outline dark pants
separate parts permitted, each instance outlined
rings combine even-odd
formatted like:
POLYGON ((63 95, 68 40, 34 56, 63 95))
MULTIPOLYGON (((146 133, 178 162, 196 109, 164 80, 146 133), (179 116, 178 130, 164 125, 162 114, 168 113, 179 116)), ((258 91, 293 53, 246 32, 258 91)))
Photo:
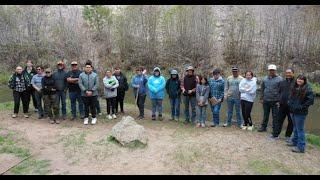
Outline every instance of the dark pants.
POLYGON ((54 116, 54 118, 58 118, 59 112, 59 108, 57 103, 56 102, 56 95, 43 95, 44 103, 44 107, 45 113, 49 116, 47 117, 53 118, 53 114, 54 116))
POLYGON ((71 105, 71 112, 73 117, 75 118, 77 113, 76 108, 76 103, 78 100, 78 110, 81 118, 85 117, 84 116, 84 107, 81 95, 81 92, 69 92, 69 96, 71 105))
POLYGON ((144 107, 146 96, 146 94, 142 95, 139 94, 138 97, 137 101, 137 105, 139 109, 139 116, 144 117, 144 107))
POLYGON ((278 119, 277 121, 278 115, 278 113, 279 109, 277 105, 276 106, 277 101, 263 101, 263 106, 264 114, 263 121, 261 125, 261 128, 266 129, 268 124, 269 118, 270 110, 272 110, 272 119, 273 119, 272 123, 273 127, 272 127, 273 129, 277 127, 278 119))
POLYGON ((66 117, 66 92, 64 91, 57 91, 56 94, 56 102, 60 110, 60 100, 61 102, 61 106, 62 116, 65 117, 66 117))
POLYGON ((293 144, 297 146, 300 151, 305 151, 306 142, 305 141, 305 132, 304 128, 306 117, 308 115, 291 114, 291 117, 293 121, 294 129, 294 134, 292 140, 293 144))
POLYGON ((288 123, 285 136, 287 137, 291 137, 293 130, 293 124, 292 119, 290 115, 289 108, 289 106, 285 104, 286 105, 280 105, 278 116, 278 119, 277 128, 275 128, 274 136, 279 136, 282 130, 283 124, 284 121, 287 116, 288 122, 288 123))
POLYGON ((37 101, 35 95, 35 90, 33 89, 29 89, 31 90, 27 90, 29 98, 28 99, 28 108, 31 100, 32 97, 32 99, 33 105, 36 110, 37 108, 37 101))
POLYGON ((246 125, 252 126, 251 111, 252 111, 253 103, 254 102, 244 101, 246 100, 241 100, 241 106, 242 114, 244 121, 244 126, 248 126, 246 125))
POLYGON ((123 91, 119 91, 116 98, 116 113, 118 113, 118 107, 120 104, 120 108, 121 112, 124 112, 124 107, 123 107, 124 105, 125 91, 121 92, 123 91))
POLYGON ((14 105, 14 113, 17 114, 18 114, 20 105, 20 99, 21 99, 23 107, 23 113, 28 113, 29 106, 28 102, 30 101, 30 95, 28 91, 19 92, 15 91, 13 91, 14 105))
POLYGON ((85 118, 88 118, 89 116, 89 109, 90 109, 92 117, 92 118, 96 118, 96 108, 95 106, 97 102, 96 103, 97 99, 97 96, 85 97, 83 95, 82 99, 83 98, 85 113, 85 118))
POLYGON ((38 115, 40 116, 44 116, 44 112, 42 104, 43 95, 42 92, 35 91, 35 96, 37 103, 38 115))
POLYGON ((190 105, 192 110, 191 120, 193 124, 195 122, 196 114, 196 96, 184 96, 185 112, 185 121, 188 122, 190 121, 190 111, 189 113, 190 105))
POLYGON ((113 115, 114 113, 115 115, 116 110, 116 106, 117 100, 116 102, 116 97, 112 97, 114 98, 106 98, 107 106, 107 113, 109 116, 111 111, 113 115))
POLYGON ((100 114, 98 113, 101 113, 101 108, 99 98, 99 96, 96 96, 94 104, 95 104, 96 112, 96 113, 100 114))

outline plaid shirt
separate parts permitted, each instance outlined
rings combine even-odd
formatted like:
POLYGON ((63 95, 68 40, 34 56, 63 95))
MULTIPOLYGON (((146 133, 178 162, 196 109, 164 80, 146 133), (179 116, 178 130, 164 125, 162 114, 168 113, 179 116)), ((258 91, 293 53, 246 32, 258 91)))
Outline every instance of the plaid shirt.
POLYGON ((17 75, 16 77, 16 81, 15 79, 16 86, 15 87, 15 91, 20 92, 22 92, 26 90, 25 82, 23 76, 20 77, 20 79, 17 75))

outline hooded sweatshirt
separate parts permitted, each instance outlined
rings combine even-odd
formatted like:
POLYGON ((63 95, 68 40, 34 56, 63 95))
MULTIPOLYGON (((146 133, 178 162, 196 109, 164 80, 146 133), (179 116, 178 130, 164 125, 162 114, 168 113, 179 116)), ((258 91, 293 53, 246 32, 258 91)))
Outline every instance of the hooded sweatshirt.
POLYGON ((148 85, 149 93, 151 99, 162 99, 164 98, 164 94, 166 82, 165 78, 162 75, 161 77, 161 72, 160 68, 156 67, 153 71, 154 75, 150 77, 149 77, 148 81, 148 85), (159 71, 159 76, 155 76, 155 71, 159 71))
POLYGON ((256 97, 257 84, 257 79, 258 78, 254 77, 250 80, 249 80, 246 78, 242 79, 239 85, 239 90, 241 94, 241 100, 249 101, 250 102, 254 102, 255 97, 256 97))
POLYGON ((105 89, 104 87, 105 98, 113 98, 117 96, 117 88, 119 87, 119 83, 115 76, 107 77, 106 75, 103 80, 103 82, 105 89))
POLYGON ((166 85, 166 90, 169 96, 169 98, 173 99, 178 98, 182 97, 181 96, 181 91, 180 87, 181 83, 179 79, 179 78, 178 74, 176 78, 172 78, 172 74, 171 77, 171 78, 167 80, 166 85))

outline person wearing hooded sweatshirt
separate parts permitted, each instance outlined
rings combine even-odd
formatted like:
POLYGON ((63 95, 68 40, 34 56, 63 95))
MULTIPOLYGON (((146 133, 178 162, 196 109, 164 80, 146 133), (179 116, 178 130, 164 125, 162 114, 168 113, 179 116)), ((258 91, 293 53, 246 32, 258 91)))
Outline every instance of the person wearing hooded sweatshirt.
MULTIPOLYGON (((30 80, 34 77, 33 76, 37 74, 37 72, 35 68, 33 66, 32 60, 28 59, 26 62, 26 66, 24 70, 23 69, 22 73, 27 75, 30 80)), ((28 108, 30 103, 31 98, 32 98, 33 104, 35 111, 36 112, 38 112, 37 100, 35 96, 35 88, 34 90, 33 86, 29 86, 31 87, 28 87, 27 92, 29 93, 28 104, 27 102, 28 108)))
POLYGON ((166 82, 166 87, 165 87, 170 100, 171 110, 171 119, 169 120, 179 120, 180 112, 181 93, 181 91, 180 87, 181 83, 179 79, 179 76, 177 71, 173 69, 170 73, 171 75, 171 76, 166 82))
MULTIPOLYGON (((57 64, 57 68, 56 72, 53 73, 53 77, 55 81, 56 88, 56 103, 58 104, 59 110, 60 108, 60 101, 61 103, 62 119, 65 120, 66 116, 66 99, 67 81, 67 72, 63 69, 65 69, 65 65, 63 61, 59 61, 57 64)), ((60 110, 59 111, 60 113, 60 110)))
POLYGON ((255 77, 253 77, 253 73, 252 71, 248 71, 245 73, 245 77, 247 78, 242 79, 239 85, 239 90, 241 94, 240 93, 241 101, 241 106, 242 114, 244 121, 244 123, 242 127, 243 130, 248 130, 252 131, 253 129, 253 125, 251 115, 251 111, 253 106, 254 100, 256 96, 257 85, 257 78, 255 77))
POLYGON ((122 73, 119 67, 116 67, 115 70, 114 75, 118 81, 119 83, 119 87, 117 89, 116 106, 116 115, 118 112, 118 105, 120 105, 120 109, 122 114, 124 114, 124 104, 125 92, 129 89, 127 79, 125 75, 125 74, 122 73))
POLYGON ((162 120, 162 102, 164 98, 166 81, 164 77, 161 75, 161 71, 159 67, 155 67, 153 71, 153 76, 149 77, 148 82, 148 86, 150 98, 152 102, 152 120, 156 120, 156 111, 158 111, 158 119, 161 120, 162 120))
POLYGON ((211 104, 212 118, 212 123, 211 127, 219 126, 220 120, 219 116, 222 102, 224 97, 224 92, 225 82, 221 76, 220 73, 220 69, 215 69, 213 72, 213 78, 210 78, 209 82, 210 90, 209 98, 215 98, 217 101, 217 103, 213 104, 211 104))
POLYGON ((107 104, 107 117, 110 121, 113 117, 113 119, 116 119, 116 114, 115 116, 116 110, 116 106, 117 88, 119 87, 119 83, 115 76, 113 76, 111 71, 107 69, 106 74, 106 75, 103 80, 104 87, 104 91, 107 104), (111 110, 112 112, 112 117, 111 114, 111 110))
POLYGON ((313 105, 314 103, 314 95, 312 89, 308 83, 307 82, 307 78, 303 75, 299 75, 292 89, 289 97, 288 104, 290 110, 290 114, 293 121, 294 130, 294 134, 292 140, 292 142, 288 143, 288 146, 293 146, 295 147, 291 150, 294 152, 299 153, 304 153, 306 145, 305 140, 305 132, 304 128, 309 106, 313 105))
POLYGON ((138 119, 142 120, 143 118, 144 120, 144 107, 146 96, 147 89, 146 86, 148 79, 146 75, 146 70, 143 69, 145 68, 140 67, 138 68, 136 68, 136 75, 132 77, 131 84, 131 85, 133 88, 134 94, 138 108, 139 108, 139 114, 138 119))

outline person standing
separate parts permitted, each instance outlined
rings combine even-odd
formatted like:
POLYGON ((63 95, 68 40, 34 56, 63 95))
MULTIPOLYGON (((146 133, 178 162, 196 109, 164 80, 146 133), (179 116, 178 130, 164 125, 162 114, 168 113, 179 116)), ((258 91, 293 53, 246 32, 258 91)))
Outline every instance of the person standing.
POLYGON ((148 88, 150 96, 150 98, 152 102, 152 120, 156 120, 156 113, 158 110, 158 118, 161 122, 163 120, 162 113, 162 108, 163 110, 162 104, 163 98, 164 100, 165 88, 166 82, 164 77, 161 75, 161 71, 159 67, 155 67, 153 71, 153 75, 148 79, 148 88))
POLYGON ((136 100, 136 103, 139 109, 139 114, 138 119, 140 120, 144 119, 144 107, 146 96, 147 90, 146 85, 148 81, 148 79, 146 75, 146 70, 143 70, 145 69, 141 67, 136 69, 136 75, 132 77, 131 84, 132 88, 133 86, 134 96, 136 100))
POLYGON ((30 95, 28 91, 28 89, 30 85, 30 81, 29 77, 26 73, 22 73, 23 71, 21 66, 17 66, 15 72, 10 78, 8 83, 9 89, 10 87, 13 91, 14 105, 14 113, 12 116, 12 118, 16 118, 18 113, 19 113, 20 101, 21 100, 22 101, 24 117, 27 118, 29 118, 28 111, 28 103, 30 100, 30 95))
POLYGON ((306 76, 302 75, 299 75, 296 81, 289 97, 288 104, 290 110, 290 114, 293 121, 294 131, 294 133, 292 141, 287 145, 295 147, 291 150, 294 152, 299 153, 304 153, 305 151, 306 144, 305 139, 305 130, 304 128, 309 106, 313 105, 314 103, 314 95, 311 87, 308 85, 306 76))
MULTIPOLYGON (((280 96, 279 94, 280 82, 284 79, 276 74, 276 69, 277 69, 275 65, 272 64, 268 66, 268 70, 269 72, 268 76, 264 77, 262 81, 261 88, 261 92, 260 101, 263 105, 264 114, 262 123, 260 128, 257 132, 263 132, 267 131, 268 119, 269 121, 270 108, 272 111, 273 127, 271 128, 275 129, 278 125, 277 126, 278 120, 279 104, 280 96)), ((279 138, 272 135, 271 134, 270 138, 275 140, 279 138)))
POLYGON ((84 120, 84 125, 87 125, 89 120, 89 111, 91 112, 92 118, 91 124, 95 125, 97 121, 96 114, 96 107, 95 107, 97 99, 98 93, 98 89, 99 85, 98 76, 97 74, 93 72, 92 64, 86 62, 85 67, 85 72, 82 72, 79 76, 79 86, 81 90, 81 94, 84 104, 85 113, 84 120))
POLYGON ((55 81, 52 75, 52 72, 50 68, 47 68, 45 71, 45 75, 42 79, 42 88, 44 103, 44 109, 46 114, 47 114, 50 119, 50 123, 53 124, 55 123, 58 124, 60 123, 58 116, 59 116, 59 108, 57 102, 56 104, 57 97, 56 99, 56 94, 57 90, 55 81))
POLYGON ((57 64, 57 71, 53 73, 53 77, 55 81, 56 85, 55 85, 57 89, 56 94, 56 103, 58 104, 59 110, 59 114, 60 112, 60 101, 61 103, 61 110, 62 114, 61 119, 64 120, 66 119, 66 100, 67 82, 67 74, 65 70, 65 65, 63 61, 59 61, 57 64))
POLYGON ((70 100, 71 108, 72 119, 70 120, 75 120, 77 117, 76 104, 78 101, 78 111, 81 119, 85 118, 84 117, 84 106, 81 95, 81 90, 78 83, 79 83, 79 77, 82 72, 83 71, 80 71, 78 67, 78 63, 76 61, 72 61, 74 62, 71 62, 71 70, 66 74, 67 80, 67 84, 69 91, 69 96, 70 100))
POLYGON ((224 92, 225 82, 221 76, 220 73, 220 69, 215 69, 213 72, 213 78, 210 78, 209 82, 210 90, 209 98, 211 99, 212 98, 216 100, 211 103, 212 118, 212 123, 211 127, 219 126, 220 120, 220 111, 224 96, 224 92))
POLYGON ((225 124, 222 126, 227 127, 231 126, 232 119, 233 113, 233 109, 235 106, 237 120, 237 124, 240 129, 242 122, 242 121, 240 113, 240 96, 239 85, 243 77, 239 75, 239 71, 238 67, 232 67, 232 76, 229 76, 226 81, 225 86, 225 90, 224 97, 227 101, 228 110, 227 111, 227 120, 225 124))
POLYGON ((107 117, 110 121, 113 117, 113 119, 116 119, 116 106, 117 88, 119 87, 119 83, 115 76, 113 76, 111 70, 107 70, 106 73, 106 75, 103 80, 105 97, 106 98, 107 110, 107 117), (111 115, 112 112, 112 117, 111 115))
POLYGON ((166 86, 165 86, 167 93, 169 96, 171 108, 171 119, 169 120, 175 120, 179 121, 180 111, 181 94, 181 90, 180 87, 181 83, 179 79, 179 76, 177 71, 173 69, 170 73, 171 77, 166 81, 166 86))
POLYGON ((291 137, 293 130, 293 123, 291 118, 289 109, 288 105, 288 101, 289 95, 292 90, 292 86, 293 87, 295 83, 294 78, 294 70, 290 68, 288 68, 285 72, 285 77, 287 78, 280 82, 279 88, 280 98, 280 105, 278 115, 278 121, 277 125, 278 125, 274 130, 273 135, 274 137, 278 137, 280 134, 282 130, 283 123, 286 117, 287 117, 288 121, 287 127, 285 135, 287 143, 291 141, 291 137))
POLYGON ((116 115, 118 112, 118 107, 120 104, 120 110, 123 115, 124 113, 124 104, 125 92, 128 91, 128 86, 127 77, 121 72, 120 67, 116 67, 115 70, 114 75, 118 81, 119 83, 119 87, 117 89, 116 106, 116 115))
POLYGON ((45 74, 44 74, 43 70, 44 70, 42 66, 36 66, 37 74, 32 77, 31 83, 33 87, 35 90, 35 97, 37 101, 38 117, 38 119, 42 119, 44 116, 44 112, 42 104, 43 95, 42 88, 42 80, 45 74))
POLYGON ((239 85, 239 90, 241 94, 241 106, 242 114, 244 122, 242 129, 244 130, 248 130, 252 131, 253 129, 253 125, 251 115, 251 113, 255 97, 256 97, 257 83, 257 79, 256 77, 252 77, 254 76, 252 71, 246 71, 244 80, 242 79, 239 85))
MULTIPOLYGON (((32 60, 28 59, 26 62, 26 66, 22 73, 27 75, 29 80, 32 81, 30 80, 34 77, 33 76, 37 74, 37 72, 36 70, 33 66, 32 60)), ((29 86, 27 90, 27 93, 28 91, 30 97, 28 99, 28 109, 29 107, 30 101, 32 98, 33 105, 36 113, 37 111, 38 113, 37 102, 35 95, 35 88, 34 90, 33 86, 29 86)))
POLYGON ((200 76, 199 79, 199 83, 196 88, 197 109, 198 120, 197 127, 201 127, 203 128, 205 127, 206 117, 206 110, 208 105, 208 101, 210 89, 207 78, 205 77, 200 76))
POLYGON ((185 111, 185 124, 189 123, 190 121, 190 114, 189 109, 191 105, 192 112, 191 121, 193 123, 195 123, 196 113, 196 91, 197 79, 195 75, 194 74, 194 69, 192 66, 188 66, 186 70, 187 74, 184 78, 183 83, 181 86, 182 92, 184 97, 185 111))

